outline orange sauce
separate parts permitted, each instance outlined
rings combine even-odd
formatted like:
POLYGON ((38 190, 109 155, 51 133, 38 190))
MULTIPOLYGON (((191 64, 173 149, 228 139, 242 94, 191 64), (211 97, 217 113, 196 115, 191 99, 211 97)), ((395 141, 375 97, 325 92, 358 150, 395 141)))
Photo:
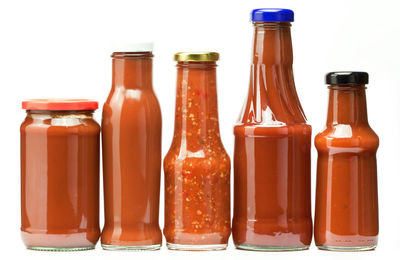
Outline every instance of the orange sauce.
POLYGON ((113 82, 111 91, 103 108, 102 129, 103 159, 104 187, 105 215, 105 223, 101 238, 103 248, 112 250, 123 249, 157 249, 161 246, 162 238, 161 231, 159 227, 159 206, 161 159, 161 114, 160 107, 152 87, 152 52, 141 52, 139 53, 113 53, 113 82))
POLYGON ((235 140, 234 167, 234 200, 233 239, 236 246, 241 249, 256 250, 296 250, 307 249, 311 241, 312 231, 310 185, 310 161, 311 127, 306 124, 306 119, 297 95, 294 83, 292 68, 293 59, 290 29, 290 23, 286 22, 275 23, 269 22, 255 22, 255 29, 252 66, 249 93, 241 115, 238 122, 234 128, 235 140))
POLYGON ((21 228, 23 241, 28 248, 44 250, 74 250, 93 249, 100 235, 99 220, 99 143, 100 127, 94 120, 92 116, 93 111, 48 111, 28 110, 27 116, 21 127, 21 228))
POLYGON ((167 246, 171 249, 208 250, 209 249, 222 249, 226 247, 231 230, 230 225, 230 160, 222 144, 220 137, 218 118, 216 83, 216 62, 178 62, 178 71, 175 120, 175 131, 171 146, 164 160, 165 184, 165 223, 164 232, 167 242, 167 246))
POLYGON ((315 137, 315 145, 318 151, 317 183, 315 219, 315 242, 317 246, 323 249, 353 250, 372 249, 376 246, 378 233, 378 209, 376 152, 379 144, 379 138, 370 127, 368 123, 365 90, 365 85, 356 85, 346 86, 330 85, 328 115, 326 128, 315 137))

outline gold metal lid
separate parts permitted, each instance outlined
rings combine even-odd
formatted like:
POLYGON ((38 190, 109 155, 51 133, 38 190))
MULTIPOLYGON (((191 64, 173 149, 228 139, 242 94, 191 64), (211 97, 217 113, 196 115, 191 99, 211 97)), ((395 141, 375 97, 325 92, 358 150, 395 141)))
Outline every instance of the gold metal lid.
POLYGON ((174 60, 179 62, 186 61, 196 61, 200 62, 205 61, 215 61, 219 60, 219 53, 215 52, 179 52, 174 55, 174 60))

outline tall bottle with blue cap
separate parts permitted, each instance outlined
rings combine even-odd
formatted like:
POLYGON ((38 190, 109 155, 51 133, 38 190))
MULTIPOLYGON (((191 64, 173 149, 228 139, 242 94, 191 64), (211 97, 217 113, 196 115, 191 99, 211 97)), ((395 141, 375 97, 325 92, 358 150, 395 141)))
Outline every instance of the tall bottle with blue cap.
POLYGON ((312 236, 310 166, 311 126, 307 124, 305 116, 296 92, 292 68, 293 58, 290 27, 295 18, 292 10, 267 8, 253 10, 252 19, 254 26, 254 42, 250 84, 248 96, 238 121, 234 128, 235 140, 234 165, 234 213, 232 230, 234 242, 237 248, 248 250, 273 251, 304 250, 309 248, 312 236))

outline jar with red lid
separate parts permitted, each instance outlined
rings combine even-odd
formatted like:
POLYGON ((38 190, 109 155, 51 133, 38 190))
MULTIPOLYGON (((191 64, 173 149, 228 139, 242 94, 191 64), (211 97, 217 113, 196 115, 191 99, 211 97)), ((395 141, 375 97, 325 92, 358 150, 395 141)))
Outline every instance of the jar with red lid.
POLYGON ((71 251, 93 249, 100 235, 99 222, 99 141, 100 127, 93 117, 93 113, 98 107, 98 102, 87 100, 55 99, 27 100, 22 103, 22 108, 26 110, 27 115, 20 128, 21 136, 21 229, 23 241, 28 249, 59 251, 71 251))

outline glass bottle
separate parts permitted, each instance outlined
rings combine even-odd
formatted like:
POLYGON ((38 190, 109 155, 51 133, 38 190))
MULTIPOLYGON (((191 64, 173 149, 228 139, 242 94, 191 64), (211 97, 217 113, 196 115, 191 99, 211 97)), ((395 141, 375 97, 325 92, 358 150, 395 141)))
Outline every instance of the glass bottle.
POLYGON ((166 238, 168 248, 178 250, 217 250, 226 249, 231 230, 230 225, 230 160, 221 142, 219 129, 218 116, 216 82, 216 62, 219 57, 218 53, 205 52, 203 53, 176 53, 175 58, 178 67, 174 138, 170 148, 164 160, 165 186, 165 221, 164 234, 166 238))
POLYGON ((161 231, 159 227, 159 205, 161 158, 161 113, 159 104, 153 90, 152 81, 152 61, 153 55, 150 50, 144 51, 116 52, 112 54, 113 60, 113 78, 111 91, 103 108, 102 129, 104 188, 105 214, 105 223, 101 238, 103 248, 109 250, 154 250, 160 248, 162 241, 161 231))
POLYGON ((378 235, 378 199, 376 153, 379 143, 379 138, 370 127, 368 122, 365 90, 368 83, 368 74, 364 72, 332 72, 327 74, 326 81, 329 86, 329 102, 326 128, 315 137, 315 145, 318 151, 316 202, 315 219, 315 243, 320 249, 342 251, 354 251, 371 250, 376 247, 378 235))
POLYGON ((310 188, 310 161, 311 127, 306 124, 306 119, 297 95, 294 82, 292 67, 293 59, 290 27, 294 17, 293 11, 286 9, 255 9, 252 13, 252 19, 254 26, 254 42, 249 93, 241 114, 237 123, 234 128, 235 140, 234 165, 234 213, 232 229, 233 239, 237 248, 249 250, 272 251, 301 250, 308 248, 312 237, 311 203, 310 188))

